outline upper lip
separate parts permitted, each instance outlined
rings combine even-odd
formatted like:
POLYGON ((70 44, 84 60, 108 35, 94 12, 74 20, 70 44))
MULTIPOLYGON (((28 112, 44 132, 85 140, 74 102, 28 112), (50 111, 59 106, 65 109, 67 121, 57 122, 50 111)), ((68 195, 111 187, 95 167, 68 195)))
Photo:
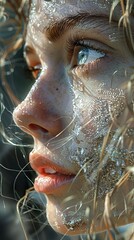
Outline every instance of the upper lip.
POLYGON ((36 152, 31 152, 29 156, 30 164, 33 170, 35 170, 38 174, 42 174, 44 173, 45 175, 45 169, 47 174, 49 172, 46 170, 50 169, 54 170, 56 173, 53 174, 59 173, 57 174, 68 175, 76 175, 73 172, 66 169, 58 164, 58 165, 53 162, 44 156, 43 156, 40 154, 36 152))

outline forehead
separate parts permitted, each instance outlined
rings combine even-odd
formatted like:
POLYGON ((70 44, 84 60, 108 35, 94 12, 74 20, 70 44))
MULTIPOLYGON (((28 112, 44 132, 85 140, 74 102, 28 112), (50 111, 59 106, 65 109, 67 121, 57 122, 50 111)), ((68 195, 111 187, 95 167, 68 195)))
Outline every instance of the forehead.
MULTIPOLYGON (((34 34, 38 39, 40 38, 41 40, 40 34, 39 36, 40 32, 42 35, 42 33, 46 35, 47 30, 50 29, 54 32, 56 32, 55 27, 57 23, 62 29, 63 23, 67 22, 73 26, 72 22, 70 21, 75 22, 76 25, 82 24, 81 18, 77 18, 78 15, 81 15, 83 20, 87 20, 83 22, 85 23, 83 24, 90 25, 91 20, 90 18, 92 17, 98 21, 100 21, 104 17, 109 24, 109 18, 113 2, 113 0, 32 0, 31 10, 29 18, 29 21, 27 35, 26 40, 31 39, 34 34), (37 30, 38 32, 39 34, 37 34, 37 30), (87 18, 85 17, 88 16, 87 18)), ((115 8, 114 13, 113 11, 112 19, 115 24, 118 25, 118 21, 122 15, 121 6, 120 1, 115 8)), ((67 26, 67 24, 64 25, 67 26)))
POLYGON ((57 4, 61 6, 66 4, 74 6, 79 6, 85 4, 86 4, 86 5, 91 3, 96 4, 100 4, 102 6, 107 5, 113 3, 113 0, 32 0, 32 3, 39 6, 39 5, 44 4, 50 5, 49 4, 57 5, 57 4))
MULTIPOLYGON (((110 11, 113 0, 33 0, 31 9, 30 20, 32 20, 36 18, 36 14, 37 16, 36 22, 37 20, 38 22, 40 18, 44 18, 45 22, 47 20, 49 20, 49 22, 53 20, 60 20, 64 17, 66 17, 69 15, 73 16, 74 15, 79 13, 80 12, 87 12, 88 14, 95 15, 105 15, 109 16, 110 11)), ((118 16, 121 14, 120 9, 118 9, 118 16)), ((117 7, 116 10, 117 12, 117 7)))

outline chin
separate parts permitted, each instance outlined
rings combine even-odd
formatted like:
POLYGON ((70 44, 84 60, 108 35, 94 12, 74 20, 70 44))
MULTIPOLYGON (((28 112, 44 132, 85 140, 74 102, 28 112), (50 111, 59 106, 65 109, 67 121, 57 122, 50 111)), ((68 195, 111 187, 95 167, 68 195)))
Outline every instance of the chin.
MULTIPOLYGON (((50 197, 47 197, 47 203, 46 208, 47 218, 50 225, 56 232, 67 235, 77 235, 86 233, 87 229, 86 225, 84 222, 84 218, 85 217, 80 217, 80 213, 75 215, 73 218, 70 214, 74 212, 67 209, 69 208, 65 208, 63 209, 60 205, 56 204, 56 200, 52 197, 48 196, 50 197)), ((82 212, 81 215, 82 216, 82 212)))

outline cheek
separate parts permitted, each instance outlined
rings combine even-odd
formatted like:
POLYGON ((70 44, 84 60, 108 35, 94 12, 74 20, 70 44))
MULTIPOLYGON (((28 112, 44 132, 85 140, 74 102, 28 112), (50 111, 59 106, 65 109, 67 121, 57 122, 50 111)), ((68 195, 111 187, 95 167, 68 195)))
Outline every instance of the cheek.
POLYGON ((75 118, 77 122, 77 126, 79 123, 79 128, 82 130, 87 130, 88 132, 89 137, 95 134, 96 131, 96 137, 100 135, 101 133, 100 131, 104 128, 108 127, 112 120, 114 120, 122 113, 126 106, 126 101, 125 92, 121 89, 115 88, 117 89, 104 89, 103 85, 99 85, 101 86, 91 92, 94 94, 89 94, 83 90, 84 91, 75 90, 75 97, 73 102, 74 112, 75 118))
MULTIPOLYGON (((102 88, 96 91, 96 96, 91 97, 75 89, 75 98, 73 103, 74 105, 75 124, 73 130, 74 136, 72 145, 76 151, 72 151, 72 158, 82 167, 85 172, 86 177, 91 183, 95 182, 101 152, 104 138, 107 134, 112 123, 115 123, 110 134, 114 136, 117 120, 125 108, 126 102, 125 93, 120 89, 114 89, 106 90, 102 88)), ((108 167, 104 170, 108 177, 109 172, 108 169, 112 169, 112 163, 106 163, 108 167), (110 168, 108 166, 110 166, 109 164, 111 164, 110 168)))

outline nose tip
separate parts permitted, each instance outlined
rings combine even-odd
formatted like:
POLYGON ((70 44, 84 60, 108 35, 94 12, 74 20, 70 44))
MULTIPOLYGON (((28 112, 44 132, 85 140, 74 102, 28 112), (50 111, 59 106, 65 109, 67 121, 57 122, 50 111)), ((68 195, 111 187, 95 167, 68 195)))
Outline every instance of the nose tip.
POLYGON ((31 106, 25 99, 25 101, 18 105, 16 109, 15 109, 13 113, 13 117, 14 121, 19 128, 20 128, 25 132, 31 135, 36 138, 40 139, 41 138, 47 138, 47 139, 55 136, 61 132, 62 132, 65 126, 64 125, 62 118, 57 114, 56 114, 51 110, 45 109, 37 103, 33 103, 31 106))

